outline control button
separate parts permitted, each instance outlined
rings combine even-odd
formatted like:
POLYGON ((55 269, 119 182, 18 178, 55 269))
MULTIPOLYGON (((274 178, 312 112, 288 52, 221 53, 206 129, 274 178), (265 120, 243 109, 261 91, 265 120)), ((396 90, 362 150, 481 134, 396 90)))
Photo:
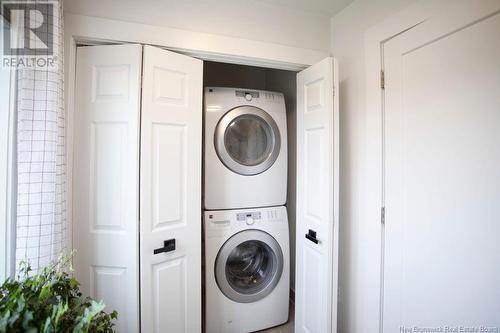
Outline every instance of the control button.
POLYGON ((247 101, 251 101, 252 99, 252 95, 248 93, 246 95, 245 93, 245 98, 247 101))
POLYGON ((247 217, 246 222, 247 225, 252 225, 254 224, 254 220, 253 217, 247 217))

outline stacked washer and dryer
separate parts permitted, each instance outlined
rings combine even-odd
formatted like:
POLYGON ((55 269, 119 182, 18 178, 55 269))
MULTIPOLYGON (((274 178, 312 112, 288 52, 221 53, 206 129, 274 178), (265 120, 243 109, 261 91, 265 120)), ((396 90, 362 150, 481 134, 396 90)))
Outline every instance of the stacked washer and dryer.
POLYGON ((206 333, 233 332, 253 332, 287 322, 289 313, 289 299, 290 269, 288 220, 285 206, 287 189, 287 149, 286 112, 283 94, 274 92, 228 88, 208 87, 205 92, 204 197, 205 275, 206 295, 206 333))

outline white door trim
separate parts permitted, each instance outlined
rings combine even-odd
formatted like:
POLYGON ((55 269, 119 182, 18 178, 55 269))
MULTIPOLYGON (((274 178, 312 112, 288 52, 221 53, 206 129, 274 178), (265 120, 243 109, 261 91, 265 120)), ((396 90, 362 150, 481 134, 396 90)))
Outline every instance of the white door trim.
POLYGON ((365 261, 373 263, 362 273, 372 277, 370 282, 362 286, 358 293, 364 295, 363 313, 365 313, 365 320, 360 322, 360 331, 372 331, 374 327, 379 327, 381 333, 381 282, 383 278, 382 264, 383 238, 384 230, 381 221, 381 209, 383 205, 382 180, 383 168, 382 164, 383 148, 382 142, 383 136, 382 122, 383 118, 383 92, 381 88, 381 75, 382 53, 384 42, 418 24, 429 17, 432 6, 431 1, 423 0, 382 22, 366 31, 365 36, 365 65, 366 69, 365 78, 366 99, 365 148, 364 160, 360 164, 364 167, 362 176, 365 186, 361 200, 362 209, 359 210, 360 218, 366 241, 364 253, 365 261))
POLYGON ((333 233, 332 256, 333 260, 332 265, 334 272, 332 279, 332 286, 334 286, 331 297, 333 305, 331 309, 332 327, 332 332, 337 332, 338 323, 339 283, 339 265, 340 255, 339 251, 340 247, 340 242, 339 238, 340 232, 340 176, 340 151, 341 147, 340 140, 340 105, 339 92, 340 88, 339 79, 339 67, 338 60, 334 58, 333 67, 333 79, 334 85, 333 108, 334 112, 333 119, 333 127, 334 131, 333 136, 333 144, 334 148, 333 159, 333 177, 334 181, 333 188, 333 196, 334 200, 333 205, 333 233))
POLYGON ((385 42, 427 20, 432 16, 454 3, 456 0, 421 0, 367 30, 365 34, 365 105, 365 149, 364 160, 359 164, 363 165, 362 175, 364 187, 361 191, 364 195, 361 199, 362 208, 359 212, 365 241, 364 262, 374 263, 363 271, 363 275, 374 277, 371 281, 358 290, 357 294, 362 295, 365 303, 361 305, 365 316, 360 327, 360 331, 372 331, 374 327, 379 327, 379 332, 382 332, 381 309, 382 295, 383 266, 382 257, 384 245, 384 230, 381 221, 381 208, 384 204, 383 181, 383 93, 381 89, 380 78, 383 60, 383 46, 385 42))
POLYGON ((17 71, 8 69, 0 71, 0 84, 2 88, 0 102, 0 132, 2 133, 0 139, 0 189, 2 189, 0 195, 0 244, 3 244, 0 248, 0 282, 9 277, 14 277, 15 269, 15 235, 16 231, 15 224, 16 214, 15 214, 17 191, 15 179, 16 175, 16 156, 15 152, 16 146, 16 100, 17 94, 16 89, 17 71))
POLYGON ((94 17, 71 14, 65 14, 65 35, 80 42, 121 43, 140 43, 164 48, 205 60, 217 61, 292 70, 300 70, 326 57, 328 52, 253 40, 179 29, 94 17))

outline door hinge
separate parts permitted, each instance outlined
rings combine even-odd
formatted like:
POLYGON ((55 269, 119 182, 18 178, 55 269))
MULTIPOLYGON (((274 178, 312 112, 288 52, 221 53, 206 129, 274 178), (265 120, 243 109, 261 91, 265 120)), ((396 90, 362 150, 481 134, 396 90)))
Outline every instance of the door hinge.
POLYGON ((385 88, 385 74, 383 70, 381 70, 380 75, 380 86, 383 91, 385 88))
POLYGON ((381 224, 385 224, 385 207, 381 207, 381 224))

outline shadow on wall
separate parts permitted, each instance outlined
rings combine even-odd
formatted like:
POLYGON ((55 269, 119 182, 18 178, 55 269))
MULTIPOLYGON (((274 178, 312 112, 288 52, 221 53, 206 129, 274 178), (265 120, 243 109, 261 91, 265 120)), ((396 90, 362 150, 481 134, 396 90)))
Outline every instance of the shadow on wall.
MULTIPOLYGON (((341 143, 340 148, 340 187, 342 190, 340 191, 339 240, 339 286, 340 292, 338 300, 342 305, 338 315, 341 316, 349 309, 353 306, 349 297, 345 297, 345 290, 343 290, 341 285, 343 281, 349 281, 353 278, 351 274, 352 270, 352 262, 347 254, 351 251, 352 247, 353 232, 355 232, 352 225, 350 227, 345 224, 346 221, 352 221, 353 217, 351 213, 353 191, 351 187, 355 180, 349 178, 354 174, 347 171, 352 169, 352 158, 350 155, 350 150, 345 148, 350 142, 348 129, 350 125, 351 118, 346 113, 348 100, 346 94, 340 94, 339 104, 340 140, 341 143)), ((348 80, 341 80, 339 83, 340 86, 339 91, 343 92, 347 90, 349 84, 348 80)), ((346 327, 340 326, 341 322, 340 320, 338 329, 341 333, 346 327)))

